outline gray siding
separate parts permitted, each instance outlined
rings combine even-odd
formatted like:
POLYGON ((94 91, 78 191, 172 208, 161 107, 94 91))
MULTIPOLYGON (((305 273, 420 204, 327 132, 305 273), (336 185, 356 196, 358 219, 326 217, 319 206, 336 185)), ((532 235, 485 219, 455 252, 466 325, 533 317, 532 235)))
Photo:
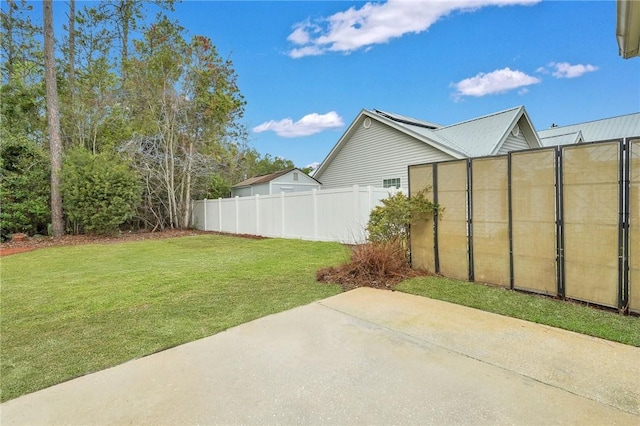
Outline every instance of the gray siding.
POLYGON ((243 187, 241 188, 233 188, 232 191, 231 195, 232 197, 237 196, 250 196, 251 194, 251 187, 243 187))
POLYGON ((318 185, 317 181, 300 171, 295 170, 277 178, 272 181, 274 183, 285 183, 300 184, 318 185), (297 173, 298 177, 298 181, 294 180, 294 173, 297 173))
POLYGON ((515 151, 520 150, 529 149, 530 147, 522 132, 518 136, 514 136, 510 133, 509 135, 498 152, 497 155, 505 154, 511 151, 515 151))
POLYGON ((371 120, 371 126, 366 130, 362 123, 365 117, 361 117, 356 124, 357 128, 350 140, 346 141, 322 174, 314 177, 320 181, 325 189, 345 187, 356 184, 366 186, 382 187, 384 179, 400 178, 402 187, 408 189, 408 165, 426 163, 453 159, 453 157, 407 135, 380 123, 375 120, 371 120))
POLYGON ((314 189, 318 190, 321 189, 319 184, 317 182, 312 184, 310 183, 293 183, 277 181, 271 182, 271 194, 278 194, 282 192, 288 193, 289 192, 301 192, 310 191, 314 189))

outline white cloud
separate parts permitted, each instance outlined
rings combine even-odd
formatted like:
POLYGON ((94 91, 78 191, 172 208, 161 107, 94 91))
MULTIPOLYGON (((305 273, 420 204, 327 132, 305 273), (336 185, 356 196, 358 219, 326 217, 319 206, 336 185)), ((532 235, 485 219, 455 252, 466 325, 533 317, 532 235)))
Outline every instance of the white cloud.
POLYGON ((259 133, 267 131, 273 131, 278 135, 283 137, 290 138, 313 135, 329 129, 336 129, 344 126, 344 120, 334 110, 325 114, 312 113, 305 116, 295 122, 290 118, 286 118, 278 121, 272 120, 263 123, 253 128, 254 133, 259 133))
POLYGON ((559 78, 574 78, 579 77, 589 72, 593 72, 599 69, 598 67, 588 64, 587 65, 579 64, 572 65, 567 62, 555 63, 551 62, 548 66, 553 69, 551 72, 554 77, 559 78))
POLYGON ((530 85, 539 83, 542 80, 517 70, 512 70, 508 67, 503 69, 498 70, 488 73, 480 73, 473 77, 465 79, 457 83, 452 83, 451 86, 455 88, 454 98, 458 99, 464 96, 469 96, 480 97, 492 94, 503 93, 515 89, 520 89, 521 95, 527 92, 522 90, 530 85))
POLYGON ((318 162, 313 162, 309 164, 304 168, 310 168, 313 173, 319 167, 320 163, 318 162))
POLYGON ((468 0, 442 1, 390 0, 383 3, 367 3, 358 9, 354 7, 314 22, 308 20, 294 25, 292 33, 288 36, 288 40, 298 46, 289 51, 289 56, 296 58, 313 55, 319 55, 331 51, 348 53, 363 48, 371 47, 372 45, 386 43, 393 39, 411 33, 417 34, 423 32, 440 19, 456 11, 473 11, 486 6, 527 5, 537 3, 541 0, 468 0))

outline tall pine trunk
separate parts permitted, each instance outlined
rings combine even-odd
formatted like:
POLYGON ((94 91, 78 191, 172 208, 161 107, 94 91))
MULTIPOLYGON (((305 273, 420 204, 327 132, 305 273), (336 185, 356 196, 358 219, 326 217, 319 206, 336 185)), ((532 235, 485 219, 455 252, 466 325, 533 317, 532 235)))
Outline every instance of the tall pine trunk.
POLYGON ((51 208, 52 232, 54 238, 60 238, 64 233, 64 227, 62 203, 62 196, 60 188, 60 177, 62 165, 62 147, 60 125, 60 118, 57 91, 54 48, 52 0, 43 0, 43 10, 45 57, 45 73, 46 95, 48 126, 48 133, 50 145, 51 165, 51 208))

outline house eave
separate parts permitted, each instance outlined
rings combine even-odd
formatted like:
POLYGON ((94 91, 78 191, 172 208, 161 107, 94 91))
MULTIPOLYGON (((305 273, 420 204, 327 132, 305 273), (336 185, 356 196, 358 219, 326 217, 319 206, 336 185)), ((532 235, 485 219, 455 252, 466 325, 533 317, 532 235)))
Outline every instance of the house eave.
POLYGON ((619 54, 625 59, 640 56, 640 2, 632 0, 617 0, 617 16, 616 35, 619 48, 619 54))

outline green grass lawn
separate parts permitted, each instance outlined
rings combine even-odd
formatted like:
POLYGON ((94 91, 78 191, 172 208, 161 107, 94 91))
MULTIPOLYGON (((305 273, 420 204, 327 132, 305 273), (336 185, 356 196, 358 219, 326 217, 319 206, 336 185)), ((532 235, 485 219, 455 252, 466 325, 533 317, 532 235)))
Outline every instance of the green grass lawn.
POLYGON ((248 321, 336 294, 342 291, 338 285, 325 285, 315 282, 315 270, 349 260, 349 250, 341 244, 278 239, 257 240, 215 235, 204 235, 127 243, 51 248, 6 257, 1 259, 0 388, 3 401, 92 372, 207 336, 248 321))
MULTIPOLYGON (((315 281, 315 273, 320 268, 339 264, 349 259, 350 250, 340 244, 278 239, 257 240, 218 235, 196 236, 113 244, 50 248, 1 258, 0 337, 0 378, 1 400, 5 401, 73 378, 213 334, 248 321, 340 293, 340 286, 320 284, 315 281)), ((538 296, 440 277, 419 277, 399 283, 396 290, 450 302, 599 337, 640 347, 640 319, 538 296)))
POLYGON ((612 312, 535 295, 512 291, 505 289, 440 277, 422 277, 403 281, 395 289, 404 292, 450 302, 490 312, 543 324, 640 347, 640 318, 622 315, 612 312))

